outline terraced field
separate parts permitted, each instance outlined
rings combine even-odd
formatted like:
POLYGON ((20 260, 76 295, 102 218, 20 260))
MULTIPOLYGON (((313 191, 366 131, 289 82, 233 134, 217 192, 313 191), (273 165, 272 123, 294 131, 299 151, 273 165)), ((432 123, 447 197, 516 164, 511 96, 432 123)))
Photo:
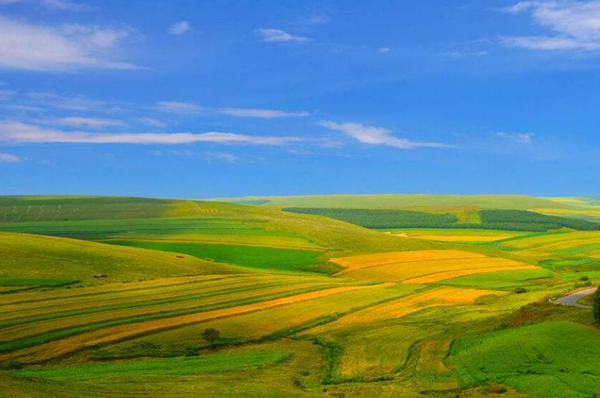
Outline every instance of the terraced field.
MULTIPOLYGON (((82 198, 33 197, 0 199, 9 215, 0 225, 0 392, 11 398, 111 398, 257 397, 340 398, 443 396, 485 397, 498 395, 515 398, 592 397, 598 396, 595 351, 600 332, 588 310, 555 305, 549 300, 600 280, 600 233, 565 230, 541 233, 452 228, 444 229, 375 231, 324 217, 283 212, 275 208, 188 201, 82 198), (93 212, 96 205, 99 214, 85 218, 85 212, 93 212)), ((484 198, 451 209, 459 221, 477 222, 481 203, 509 204, 509 198, 484 198)), ((553 203, 562 210, 577 203, 521 198, 514 208, 553 203)), ((457 198, 439 198, 438 214, 446 214, 457 198)))
POLYGON ((429 250, 431 251, 398 252, 374 254, 334 259, 330 261, 346 268, 337 275, 358 279, 367 279, 419 284, 432 283, 467 275, 486 273, 509 270, 530 270, 539 268, 537 267, 502 258, 494 258, 479 254, 462 251, 448 250, 429 250))

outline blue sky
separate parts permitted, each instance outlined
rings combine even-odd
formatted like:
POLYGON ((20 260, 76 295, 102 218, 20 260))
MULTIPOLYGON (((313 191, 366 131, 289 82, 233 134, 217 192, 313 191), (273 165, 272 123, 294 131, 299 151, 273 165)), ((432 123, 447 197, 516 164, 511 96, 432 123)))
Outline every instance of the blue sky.
POLYGON ((198 198, 228 196, 363 193, 514 193, 538 195, 598 195, 600 172, 600 1, 411 0, 400 1, 171 1, 0 0, 0 194, 92 194, 198 198))

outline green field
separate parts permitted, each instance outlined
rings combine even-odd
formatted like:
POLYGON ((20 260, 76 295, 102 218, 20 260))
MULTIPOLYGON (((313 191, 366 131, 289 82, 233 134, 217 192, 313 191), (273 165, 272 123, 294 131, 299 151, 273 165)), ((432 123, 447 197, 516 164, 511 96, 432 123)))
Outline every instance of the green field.
POLYGON ((512 330, 461 340, 453 346, 450 360, 462 369, 459 375, 464 386, 489 381, 506 384, 526 393, 549 398, 577 398, 592 397, 600 394, 597 371, 600 364, 600 330, 568 322, 550 322, 544 324, 523 327, 512 330))
POLYGON ((546 215, 534 212, 521 210, 482 210, 473 213, 478 217, 474 220, 468 218, 461 220, 452 212, 444 213, 402 210, 365 209, 343 208, 298 208, 286 208, 282 210, 294 213, 317 215, 337 219, 372 229, 417 228, 434 228, 445 229, 460 228, 542 232, 567 228, 575 230, 588 231, 600 230, 600 223, 579 219, 546 215))
POLYGON ((600 233, 591 222, 530 212, 535 207, 564 212, 588 210, 593 202, 584 200, 501 196, 478 197, 387 195, 252 199, 240 204, 157 199, 94 197, 0 197, 0 260, 0 383, 3 393, 12 398, 137 398, 206 396, 239 397, 349 398, 438 396, 537 398, 590 397, 600 394, 598 378, 600 331, 588 309, 554 305, 553 300, 576 289, 600 282, 600 233), (208 328, 219 332, 213 341, 202 337, 208 328), (409 221, 428 228, 394 228, 409 221), (289 206, 300 207, 292 212, 280 210, 289 206))
POLYGON ((260 269, 298 271, 313 269, 318 269, 320 252, 305 250, 246 246, 190 243, 156 242, 136 241, 108 241, 112 244, 186 254, 195 257, 212 261, 250 267, 260 269))

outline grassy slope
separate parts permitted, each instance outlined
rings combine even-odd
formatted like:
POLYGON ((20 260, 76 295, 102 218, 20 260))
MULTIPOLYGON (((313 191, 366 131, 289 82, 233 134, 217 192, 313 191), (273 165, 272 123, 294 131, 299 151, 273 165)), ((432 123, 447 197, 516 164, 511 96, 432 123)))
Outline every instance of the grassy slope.
POLYGON ((283 207, 322 207, 397 208, 436 207, 443 206, 472 207, 502 209, 527 209, 543 207, 548 208, 564 208, 570 206, 552 200, 522 195, 474 195, 470 196, 456 195, 430 195, 408 194, 382 194, 380 195, 334 195, 312 196, 263 197, 220 198, 211 200, 222 202, 246 204, 253 204, 262 206, 283 207))
POLYGON ((164 277, 204 274, 209 273, 233 273, 244 272, 244 270, 228 265, 205 261, 193 257, 177 258, 171 253, 167 253, 61 238, 12 233, 0 233, 0 256, 2 263, 0 270, 0 278, 18 278, 78 280, 86 283, 134 281, 140 279, 152 279, 164 277), (94 279, 93 275, 99 273, 107 274, 108 278, 94 279))
POLYGON ((451 359, 454 364, 459 367, 464 385, 474 385, 481 382, 490 381, 507 384, 527 393, 549 398, 587 398, 600 394, 600 385, 598 381, 597 370, 600 365, 600 330, 569 322, 550 322, 537 325, 513 329, 473 338, 461 340, 453 346, 451 359))
POLYGON ((20 222, 87 220, 125 219, 188 216, 211 214, 216 215, 222 212, 224 207, 226 212, 231 207, 225 204, 183 200, 159 199, 131 197, 84 196, 0 196, 0 223, 9 222, 20 222))
MULTIPOLYGON (((333 255, 402 250, 416 250, 436 247, 435 243, 385 236, 377 232, 339 221, 326 218, 282 212, 276 209, 220 203, 200 202, 182 202, 163 200, 151 205, 155 207, 152 214, 145 214, 145 219, 122 220, 136 216, 140 213, 123 213, 123 209, 102 203, 102 200, 127 200, 127 206, 137 206, 136 202, 129 198, 96 198, 86 211, 102 213, 103 219, 112 221, 99 221, 91 214, 92 221, 77 219, 81 221, 52 221, 51 216, 44 221, 24 222, 24 217, 18 222, 0 222, 0 230, 33 233, 40 233, 58 236, 71 236, 94 240, 148 237, 152 240, 171 237, 177 235, 178 239, 185 239, 185 235, 218 234, 224 239, 254 235, 254 244, 260 244, 260 236, 269 237, 265 240, 271 246, 276 243, 277 237, 287 240, 294 238, 309 242, 312 248, 323 248, 333 255), (166 218, 163 209, 165 201, 171 209, 168 215, 176 218, 166 218), (226 226, 220 229, 215 223, 226 226), (216 209, 217 213, 208 209, 216 209)), ((69 197, 63 198, 46 198, 46 201, 52 200, 54 206, 66 206, 74 200, 69 197)), ((140 206, 145 206, 147 199, 140 199, 140 206)), ((24 204, 20 208, 28 208, 24 204)))
MULTIPOLYGON (((321 347, 324 358, 318 355, 317 346, 306 341, 286 339, 276 341, 278 352, 294 352, 293 356, 281 363, 263 370, 226 372, 189 381, 168 376, 144 379, 144 383, 132 383, 118 377, 87 383, 81 391, 75 382, 54 380, 50 382, 23 378, 12 373, 0 373, 0 384, 7 381, 9 394, 16 390, 15 396, 42 397, 101 396, 124 397, 139 396, 146 383, 155 382, 144 390, 150 396, 158 390, 172 397, 214 394, 225 396, 325 396, 341 391, 351 397, 396 396, 401 392, 407 396, 417 396, 421 388, 428 389, 439 375, 425 374, 426 384, 424 388, 410 380, 410 386, 401 380, 402 374, 411 375, 411 363, 418 358, 416 347, 426 338, 449 337, 449 329, 459 338, 472 329, 471 322, 479 318, 486 319, 511 311, 533 300, 545 300, 545 291, 534 291, 519 295, 512 294, 473 305, 445 307, 438 309, 423 306, 422 310, 404 319, 364 324, 348 335, 338 336, 329 349, 326 340, 321 347), (321 383, 327 377, 353 380, 376 381, 372 383, 327 386, 330 392, 324 392, 321 383), (333 366, 339 373, 325 374, 329 360, 327 356, 330 348, 334 351, 340 348, 342 353, 337 365, 333 366), (400 370, 397 380, 382 383, 376 382, 380 377, 392 377, 400 370), (324 369, 317 368, 324 360, 324 369), (301 349, 294 351, 296 345, 302 345, 301 349)), ((192 214, 197 206, 192 202, 184 202, 165 212, 145 213, 146 220, 123 220, 121 210, 104 213, 122 220, 103 222, 103 238, 120 238, 153 216, 155 220, 131 233, 131 241, 146 239, 153 241, 200 241, 202 235, 234 240, 252 236, 246 243, 266 243, 267 236, 270 245, 305 242, 313 248, 322 248, 324 258, 375 252, 452 248, 518 258, 522 252, 498 245, 461 245, 395 237, 323 217, 285 213, 273 208, 219 204, 217 214, 213 210, 192 214)), ((143 340, 172 333, 178 337, 173 344, 181 349, 202 344, 199 334, 208 325, 216 327, 224 333, 224 337, 244 340, 259 337, 266 333, 291 331, 307 322, 328 322, 355 306, 359 296, 369 302, 377 300, 378 289, 359 291, 282 307, 278 307, 147 336, 143 340)), ((128 260, 136 272, 146 272, 146 267, 158 272, 180 272, 162 261, 163 255, 176 265, 187 263, 221 266, 192 258, 174 259, 174 254, 64 239, 31 236, 31 240, 50 239, 53 247, 43 248, 42 262, 35 264, 34 272, 63 278, 50 268, 63 255, 69 269, 88 269, 88 262, 94 259, 115 268, 108 274, 126 271, 115 265, 128 260), (82 247, 81 253, 72 248, 56 251, 54 246, 61 246, 66 242, 82 247), (140 263, 136 260, 141 253, 151 254, 140 263)), ((91 221, 73 221, 66 224, 55 221, 2 224, 0 214, 0 226, 27 227, 29 232, 61 233, 66 228, 74 232, 90 226, 91 221)), ((510 275, 502 280, 468 279, 468 284, 502 287, 530 283, 519 275, 510 275)), ((23 243, 7 256, 2 255, 3 237, 15 234, 0 234, 0 258, 12 257, 12 269, 16 270, 19 256, 26 252, 31 267, 36 252, 23 243)), ((231 355, 259 345, 254 344, 228 348, 231 355)), ((576 380, 585 380, 585 376, 576 374, 576 380)), ((238 305, 242 303, 232 301, 225 305, 238 305)), ((30 294, 50 294, 55 292, 39 292, 30 294)), ((476 382, 484 383, 492 379, 482 379, 476 382)), ((442 360, 448 351, 440 352, 442 360)), ((109 288, 109 285, 90 289, 109 288)), ((44 198, 66 200, 72 198, 44 198)), ((92 232, 99 227, 95 223, 92 232)))

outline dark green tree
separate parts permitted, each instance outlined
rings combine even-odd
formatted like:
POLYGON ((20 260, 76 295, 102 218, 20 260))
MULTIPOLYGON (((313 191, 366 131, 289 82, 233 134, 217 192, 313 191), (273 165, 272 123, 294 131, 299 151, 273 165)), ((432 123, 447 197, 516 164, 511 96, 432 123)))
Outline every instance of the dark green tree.
POLYGON ((217 330, 213 328, 207 328, 202 332, 201 337, 210 345, 214 345, 220 338, 220 332, 217 330))
POLYGON ((600 288, 598 288, 595 293, 594 295, 593 308, 593 315, 596 322, 600 323, 600 288))

